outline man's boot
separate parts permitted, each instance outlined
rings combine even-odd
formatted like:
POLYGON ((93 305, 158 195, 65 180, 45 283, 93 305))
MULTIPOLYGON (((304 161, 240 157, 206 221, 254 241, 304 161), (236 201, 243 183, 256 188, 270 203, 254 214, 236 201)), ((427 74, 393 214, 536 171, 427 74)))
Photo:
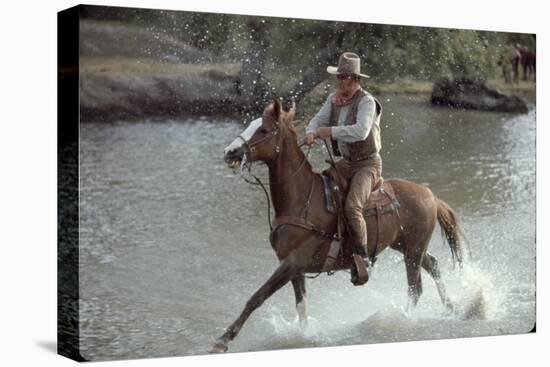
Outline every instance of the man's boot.
POLYGON ((366 258, 366 246, 352 240, 349 242, 351 249, 352 253, 351 276, 351 282, 356 286, 364 285, 368 280, 368 275, 367 268, 365 263, 364 258, 366 258))

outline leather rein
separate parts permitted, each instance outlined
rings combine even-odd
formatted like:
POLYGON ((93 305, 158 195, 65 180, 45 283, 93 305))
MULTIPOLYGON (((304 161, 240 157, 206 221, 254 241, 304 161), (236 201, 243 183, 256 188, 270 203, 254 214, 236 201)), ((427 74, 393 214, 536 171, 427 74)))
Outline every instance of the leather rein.
MULTIPOLYGON (((280 127, 280 122, 269 116, 273 121, 276 127, 266 136, 255 142, 248 143, 241 135, 237 136, 244 142, 246 149, 240 167, 240 174, 244 181, 252 185, 259 185, 263 190, 266 197, 268 216, 268 223, 271 234, 282 225, 290 225, 317 233, 323 237, 332 239, 338 241, 342 240, 341 231, 341 226, 340 219, 338 219, 338 229, 336 233, 330 233, 318 228, 314 224, 307 220, 307 216, 315 183, 314 179, 312 183, 305 207, 302 209, 300 217, 290 216, 281 216, 275 217, 274 221, 271 220, 271 200, 264 183, 255 175, 251 172, 251 164, 247 165, 247 153, 254 151, 254 147, 262 143, 271 139, 279 133, 280 127), (243 172, 246 165, 250 176, 254 177, 255 182, 245 177, 243 172)), ((283 180, 279 180, 275 182, 270 182, 269 185, 276 185, 288 182, 296 176, 299 171, 303 168, 309 156, 311 149, 311 144, 300 165, 295 172, 283 180)), ((280 154, 280 144, 277 144, 275 148, 276 155, 280 154)), ((306 278, 315 279, 323 272, 320 272, 314 276, 305 276, 306 278)), ((334 160, 327 146, 332 163, 334 164, 334 160)), ((327 274, 330 275, 334 274, 334 271, 328 271, 327 274)), ((297 147, 301 148, 306 143, 302 143, 297 147)))
MULTIPOLYGON (((264 192, 268 206, 268 222, 271 233, 273 230, 273 226, 271 218, 271 201, 264 183, 251 171, 252 165, 247 163, 247 153, 255 151, 255 146, 270 140, 279 134, 280 128, 280 122, 270 116, 266 116, 271 119, 275 126, 275 129, 271 130, 268 135, 253 142, 249 142, 240 135, 236 138, 240 138, 244 143, 246 150, 243 156, 240 169, 240 174, 244 181, 252 185, 257 185, 261 187, 264 192), (244 176, 244 169, 245 165, 248 169, 248 174, 254 178, 255 182, 244 176)), ((282 216, 282 217, 275 217, 275 227, 284 224, 291 224, 318 232, 326 236, 325 232, 317 229, 314 225, 308 222, 303 218, 282 216), (288 218, 295 218, 297 221, 292 221, 288 218)), ((308 150, 298 168, 288 177, 284 179, 269 183, 269 185, 279 185, 288 182, 296 176, 300 171, 304 167, 311 150, 311 146, 309 146, 308 150)), ((304 209, 307 216, 307 210, 309 207, 311 195, 313 188, 313 184, 311 190, 308 200, 304 209)), ((280 152, 280 144, 278 142, 275 148, 276 157, 280 152)), ((303 143, 299 145, 300 149, 306 143, 303 143)))

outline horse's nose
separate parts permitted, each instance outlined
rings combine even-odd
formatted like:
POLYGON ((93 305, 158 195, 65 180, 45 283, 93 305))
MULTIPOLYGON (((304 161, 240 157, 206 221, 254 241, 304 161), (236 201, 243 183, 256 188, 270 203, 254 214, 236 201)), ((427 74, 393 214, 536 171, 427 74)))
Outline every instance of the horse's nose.
POLYGON ((226 163, 231 163, 237 160, 240 160, 244 151, 242 147, 239 147, 239 148, 227 150, 228 149, 224 150, 224 159, 226 163))
POLYGON ((226 163, 230 163, 231 160, 232 162, 233 155, 235 151, 236 150, 228 150, 230 151, 224 150, 224 160, 226 163))

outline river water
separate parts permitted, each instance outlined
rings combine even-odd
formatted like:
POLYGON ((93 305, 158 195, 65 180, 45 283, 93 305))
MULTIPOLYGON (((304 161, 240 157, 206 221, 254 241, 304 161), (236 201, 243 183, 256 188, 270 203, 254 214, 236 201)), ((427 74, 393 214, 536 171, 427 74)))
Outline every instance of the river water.
MULTIPOLYGON (((249 186, 223 163, 223 150, 246 126, 237 120, 197 118, 156 122, 87 123, 81 125, 80 170, 80 319, 81 353, 86 359, 99 360, 144 358, 208 353, 214 341, 239 314, 250 295, 267 279, 278 263, 269 245, 265 196, 259 188, 249 186)), ((297 321, 291 285, 285 286, 253 314, 229 348, 234 352, 507 334, 528 332, 535 326, 536 132, 534 104, 527 115, 517 115, 432 108, 426 97, 389 95, 380 97, 384 107, 382 126, 384 178, 399 177, 423 183, 456 210, 465 229, 472 257, 463 270, 453 268, 450 251, 436 228, 429 251, 438 258, 451 298, 458 303, 457 315, 445 315, 432 279, 423 272, 424 293, 416 309, 406 317, 407 287, 403 256, 388 249, 380 257, 367 286, 353 287, 346 272, 307 281, 309 326, 303 331, 297 321)), ((316 170, 323 170, 326 153, 321 145, 312 150, 310 158, 316 170)), ((266 177, 265 167, 257 167, 257 172, 266 177)))

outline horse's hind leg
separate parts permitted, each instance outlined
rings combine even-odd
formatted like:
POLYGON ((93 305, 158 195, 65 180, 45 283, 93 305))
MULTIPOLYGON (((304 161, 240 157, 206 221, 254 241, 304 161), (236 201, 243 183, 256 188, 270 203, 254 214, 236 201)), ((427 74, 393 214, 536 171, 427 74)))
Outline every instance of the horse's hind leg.
POLYGON ((408 286, 408 291, 409 299, 407 307, 407 312, 416 306, 423 291, 421 274, 421 270, 429 242, 431 237, 431 234, 421 239, 415 238, 409 238, 405 239, 404 254, 404 259, 406 267, 408 286))
POLYGON ((265 300, 295 277, 298 270, 295 266, 291 266, 290 261, 283 261, 272 275, 252 296, 247 302, 244 309, 236 321, 232 323, 230 327, 226 331, 217 341, 212 350, 212 352, 225 352, 227 349, 227 343, 235 338, 245 322, 254 310, 256 310, 265 300))
POLYGON ((422 262, 422 266, 430 275, 434 279, 439 295, 444 306, 451 312, 454 310, 454 306, 452 302, 448 296, 447 297, 446 288, 441 278, 440 270, 437 259, 430 254, 426 253, 422 262))
POLYGON ((307 318, 308 320, 307 311, 307 304, 305 282, 305 277, 303 273, 293 278, 292 279, 292 283, 295 295, 296 302, 296 306, 298 314, 300 324, 304 329, 307 325, 307 318))
POLYGON ((416 306, 421 295, 423 290, 420 269, 422 258, 421 256, 410 255, 406 254, 405 259, 406 270, 408 285, 408 294, 409 298, 406 311, 408 312, 416 306))
POLYGON ((423 251, 421 250, 422 246, 414 248, 413 250, 405 251, 410 245, 402 239, 401 240, 391 245, 391 248, 402 253, 404 257, 408 286, 408 302, 406 310, 408 312, 415 307, 422 293, 422 288, 421 273, 420 273, 422 262, 422 257, 423 251))

